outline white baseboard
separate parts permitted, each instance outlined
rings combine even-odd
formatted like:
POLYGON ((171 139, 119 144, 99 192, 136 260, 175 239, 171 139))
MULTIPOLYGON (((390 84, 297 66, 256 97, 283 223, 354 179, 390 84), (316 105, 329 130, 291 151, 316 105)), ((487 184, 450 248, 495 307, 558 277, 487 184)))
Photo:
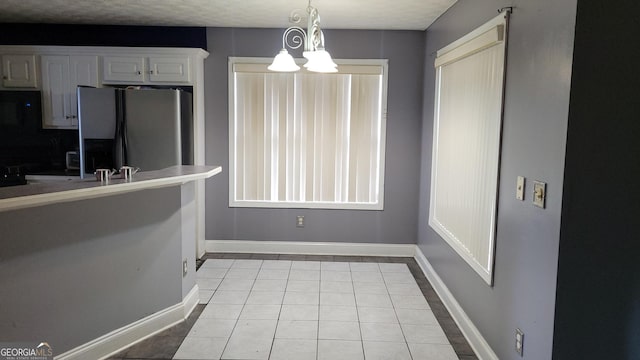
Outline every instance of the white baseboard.
POLYGON ((113 331, 89 342, 68 351, 55 357, 56 360, 104 359, 130 346, 146 339, 186 319, 198 303, 199 295, 199 290, 196 284, 182 302, 162 310, 128 325, 113 331))
POLYGON ((367 243, 321 242, 268 241, 226 240, 206 240, 205 248, 207 252, 259 253, 298 254, 321 255, 373 256, 413 257, 415 253, 415 244, 389 244, 367 243))
POLYGON ((185 297, 182 302, 183 306, 183 319, 187 318, 199 303, 199 288, 196 283, 190 291, 185 297))
POLYGON ((480 360, 499 360, 498 356, 493 351, 480 332, 471 321, 446 285, 438 275, 418 246, 416 246, 414 258, 418 264, 456 323, 474 351, 477 356, 480 360))

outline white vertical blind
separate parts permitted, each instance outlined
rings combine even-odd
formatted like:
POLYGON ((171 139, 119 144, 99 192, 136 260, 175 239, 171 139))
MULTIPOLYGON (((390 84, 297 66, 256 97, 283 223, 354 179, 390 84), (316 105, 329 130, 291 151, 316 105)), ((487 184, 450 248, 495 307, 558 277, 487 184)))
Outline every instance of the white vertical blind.
POLYGON ((386 77, 386 61, 378 61, 379 65, 341 65, 338 74, 292 73, 274 73, 266 70, 266 64, 238 62, 243 59, 234 58, 230 64, 230 139, 230 179, 231 185, 230 206, 273 207, 308 207, 380 210, 383 206, 384 147, 385 135, 386 77))
POLYGON ((504 32, 506 28, 505 13, 439 52, 435 67, 437 73, 431 196, 429 223, 488 283, 492 283, 498 176, 499 166, 505 55, 504 32))

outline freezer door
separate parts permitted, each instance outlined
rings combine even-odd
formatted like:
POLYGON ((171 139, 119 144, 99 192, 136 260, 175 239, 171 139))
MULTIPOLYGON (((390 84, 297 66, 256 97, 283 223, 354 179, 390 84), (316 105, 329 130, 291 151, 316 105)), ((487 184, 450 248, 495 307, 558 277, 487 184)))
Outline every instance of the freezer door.
POLYGON ((79 130, 83 138, 88 139, 113 139, 115 136, 116 122, 116 90, 112 88, 92 88, 78 87, 77 93, 78 101, 79 130))
POLYGON ((98 167, 114 167, 114 151, 116 131, 116 90, 112 88, 92 88, 78 87, 77 92, 79 139, 81 178, 85 178, 87 173, 91 173, 98 167))
POLYGON ((126 90, 124 104, 126 139, 127 165, 138 167, 143 171, 157 170, 182 163, 181 138, 181 124, 180 91, 170 90, 148 89, 150 90, 126 90))

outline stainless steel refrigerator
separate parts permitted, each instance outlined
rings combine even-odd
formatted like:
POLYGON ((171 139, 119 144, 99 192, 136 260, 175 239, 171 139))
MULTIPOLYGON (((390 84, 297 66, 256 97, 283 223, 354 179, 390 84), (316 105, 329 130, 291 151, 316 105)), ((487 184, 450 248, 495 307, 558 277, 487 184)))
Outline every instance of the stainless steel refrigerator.
POLYGON ((156 170, 175 165, 186 164, 193 164, 193 137, 192 96, 188 91, 169 89, 131 89, 79 87, 77 91, 78 101, 79 141, 81 178, 91 174, 98 168, 119 169, 124 165, 138 167, 143 171, 156 170))

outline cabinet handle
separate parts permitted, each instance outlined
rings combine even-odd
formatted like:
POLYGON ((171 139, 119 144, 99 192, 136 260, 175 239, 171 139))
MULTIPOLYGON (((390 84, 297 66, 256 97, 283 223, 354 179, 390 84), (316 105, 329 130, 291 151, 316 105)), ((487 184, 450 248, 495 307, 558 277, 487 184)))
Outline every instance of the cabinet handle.
POLYGON ((151 69, 149 73, 153 75, 154 73, 153 69, 152 71, 151 69))
POLYGON ((68 115, 64 117, 67 119, 71 119, 71 116, 68 115))
POLYGON ((141 71, 137 71, 137 74, 140 75, 143 73, 141 71))
POLYGON ((8 79, 8 76, 4 75, 6 76, 3 76, 3 79, 6 80, 8 79))
POLYGON ((72 115, 71 117, 72 119, 76 119, 78 117, 76 115, 72 115))

